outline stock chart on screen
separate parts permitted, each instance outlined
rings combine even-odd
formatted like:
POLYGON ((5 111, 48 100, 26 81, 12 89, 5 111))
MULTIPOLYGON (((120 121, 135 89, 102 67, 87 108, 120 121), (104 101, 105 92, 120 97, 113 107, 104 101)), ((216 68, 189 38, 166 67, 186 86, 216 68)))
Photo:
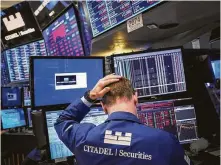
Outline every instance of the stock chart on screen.
POLYGON ((77 21, 75 14, 74 8, 70 8, 59 17, 45 29, 43 31, 43 36, 45 41, 47 52, 49 56, 84 56, 84 52, 82 44, 81 38, 77 21))
POLYGON ((28 80, 29 78, 29 57, 32 56, 47 56, 47 55, 44 42, 45 41, 42 40, 38 41, 24 45, 14 48, 6 50, 4 53, 9 74, 10 80, 12 83, 13 81, 28 80))
POLYGON ((138 117, 142 123, 150 127, 164 130, 175 135, 178 139, 180 143, 188 143, 198 139, 197 128, 197 122, 196 118, 194 105, 185 105, 175 106, 174 104, 174 100, 164 100, 162 101, 148 102, 140 103, 138 104, 137 109, 138 113, 138 117))
POLYGON ((89 15, 89 17, 92 29, 93 35, 95 37, 102 33, 103 33, 108 30, 131 18, 136 15, 149 9, 160 3, 162 1, 157 0, 153 1, 154 0, 138 1, 118 1, 120 0, 114 1, 106 1, 108 0, 102 1, 95 1, 87 0, 86 3, 89 15))

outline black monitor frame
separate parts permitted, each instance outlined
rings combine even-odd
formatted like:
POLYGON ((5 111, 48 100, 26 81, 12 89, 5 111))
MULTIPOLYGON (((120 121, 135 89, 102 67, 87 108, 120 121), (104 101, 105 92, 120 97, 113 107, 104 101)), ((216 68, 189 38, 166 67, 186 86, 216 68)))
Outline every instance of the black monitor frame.
POLYGON ((35 81, 34 80, 34 60, 37 59, 70 59, 77 59, 75 60, 82 59, 101 59, 103 62, 103 78, 105 75, 105 58, 103 57, 87 56, 88 57, 82 56, 84 57, 80 56, 76 57, 77 56, 31 56, 30 59, 30 77, 29 75, 30 80, 30 84, 31 100, 31 108, 36 110, 41 109, 57 110, 58 109, 64 109, 71 103, 62 104, 50 105, 40 106, 36 106, 35 103, 35 97, 34 90, 35 92, 34 85, 35 81))
MULTIPOLYGON (((48 157, 47 157, 50 161, 51 162, 55 162, 55 159, 52 159, 51 156, 51 152, 49 139, 49 135, 47 127, 47 125, 46 112, 55 111, 59 111, 63 109, 53 109, 55 110, 49 109, 51 110, 47 109, 44 109, 42 110, 44 123, 45 128, 44 128, 46 139, 46 149, 48 153, 48 157)), ((66 158, 68 159, 73 157, 75 155, 67 157, 66 158)))
MULTIPOLYGON (((79 31, 79 35, 81 40, 81 43, 84 55, 85 55, 85 48, 83 42, 82 30, 80 26, 80 20, 79 16, 77 12, 77 9, 73 3, 71 4, 61 12, 52 20, 42 29, 42 35, 44 40, 44 37, 43 32, 51 25, 55 22, 56 22, 57 19, 66 13, 69 9, 73 8, 76 19, 77 26, 79 31)), ((46 44, 46 41, 45 43, 46 51, 48 52, 46 44)), ((48 56, 50 56, 49 54, 48 56)))
MULTIPOLYGON (((186 91, 177 92, 166 94, 157 95, 153 96, 146 96, 138 98, 139 101, 142 102, 151 101, 156 101, 167 100, 179 98, 186 98, 191 97, 191 94, 188 89, 189 88, 186 75, 185 66, 184 69, 184 75, 186 83, 186 91)), ((149 53, 161 51, 177 49, 180 49, 182 54, 182 62, 184 58, 183 59, 184 54, 183 47, 179 46, 177 47, 173 47, 157 49, 152 49, 141 51, 127 53, 121 54, 115 54, 110 56, 111 58, 111 72, 114 73, 115 73, 114 62, 114 57, 124 56, 131 55, 136 55, 144 53, 149 53)), ((183 61, 183 65, 184 67, 184 63, 183 61)))
MULTIPOLYGON (((26 113, 24 108, 8 108, 11 109, 22 109, 24 113, 25 125, 21 126, 19 126, 11 128, 3 128, 2 118, 1 121, 1 130, 7 130, 16 128, 20 128, 27 127, 28 123, 27 125, 27 121, 25 113, 26 113)), ((7 110, 9 109, 1 109, 1 111, 7 110)))
POLYGON ((22 99, 23 98, 22 95, 22 89, 23 91, 22 87, 1 87, 1 89, 1 98, 3 94, 3 90, 2 89, 5 88, 10 88, 8 89, 15 88, 22 88, 20 90, 21 96, 21 100, 20 98, 21 105, 20 106, 16 106, 8 107, 3 105, 3 101, 1 99, 1 109, 5 109, 18 108, 23 108, 22 103, 23 102, 22 99))

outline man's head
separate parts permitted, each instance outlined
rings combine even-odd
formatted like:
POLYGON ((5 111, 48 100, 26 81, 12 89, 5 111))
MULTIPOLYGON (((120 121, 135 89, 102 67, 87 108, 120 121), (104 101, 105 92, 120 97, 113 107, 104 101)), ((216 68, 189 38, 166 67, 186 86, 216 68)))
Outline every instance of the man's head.
POLYGON ((109 114, 113 112, 114 111, 127 111, 136 114, 137 95, 133 87, 132 86, 131 82, 127 79, 123 77, 118 81, 113 83, 106 86, 110 88, 109 92, 108 92, 104 95, 102 100, 101 103, 103 108, 105 112, 109 114))

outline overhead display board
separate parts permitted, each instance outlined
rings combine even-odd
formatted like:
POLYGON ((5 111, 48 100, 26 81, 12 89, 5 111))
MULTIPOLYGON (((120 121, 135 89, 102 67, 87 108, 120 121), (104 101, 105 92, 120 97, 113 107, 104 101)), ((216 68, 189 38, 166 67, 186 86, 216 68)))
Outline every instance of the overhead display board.
POLYGON ((136 15, 149 9, 153 7, 163 1, 158 0, 156 1, 149 0, 143 1, 120 1, 122 0, 112 1, 107 0, 101 1, 95 1, 87 0, 86 3, 89 15, 89 17, 93 34, 93 38, 116 26, 122 23, 136 15))
POLYGON ((49 1, 51 0, 40 0, 36 1, 29 1, 30 5, 37 20, 42 30, 50 21, 51 21, 57 16, 67 7, 71 4, 71 1, 57 0, 49 1))
POLYGON ((8 8, 1 11, 1 39, 3 43, 5 48, 10 48, 30 42, 38 39, 42 38, 42 35, 39 27, 36 20, 35 19, 31 9, 28 2, 25 1, 8 8))

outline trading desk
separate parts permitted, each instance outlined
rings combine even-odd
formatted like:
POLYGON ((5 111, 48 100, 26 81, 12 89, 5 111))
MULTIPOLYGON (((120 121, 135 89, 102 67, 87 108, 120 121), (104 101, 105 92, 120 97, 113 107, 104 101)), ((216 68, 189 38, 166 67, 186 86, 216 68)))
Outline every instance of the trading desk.
POLYGON ((1 164, 4 165, 21 165, 22 162, 28 154, 32 150, 35 148, 36 148, 36 142, 35 137, 33 133, 6 133, 1 136, 2 151, 2 155, 1 164))

